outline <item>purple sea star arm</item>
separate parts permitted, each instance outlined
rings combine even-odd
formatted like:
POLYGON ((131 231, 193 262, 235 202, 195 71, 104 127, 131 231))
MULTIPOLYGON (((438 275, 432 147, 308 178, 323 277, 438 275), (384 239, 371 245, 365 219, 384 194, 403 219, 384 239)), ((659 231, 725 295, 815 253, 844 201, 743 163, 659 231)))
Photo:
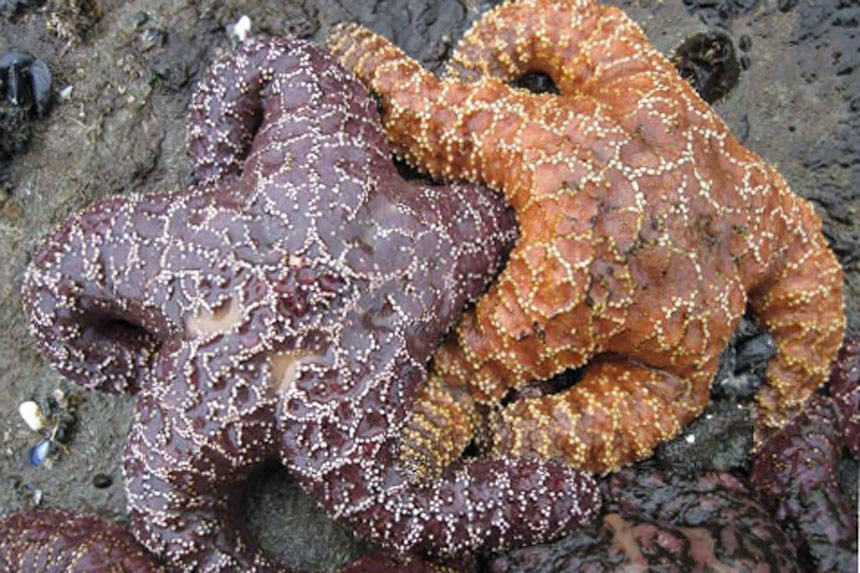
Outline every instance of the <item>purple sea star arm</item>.
MULTIPOLYGON (((343 420, 327 417, 299 422, 292 418, 286 439, 285 462, 330 514, 348 524, 360 534, 401 552, 418 552, 438 556, 453 556, 474 551, 495 551, 514 546, 528 545, 557 536, 574 525, 592 519, 600 505, 599 493, 590 477, 563 464, 535 459, 512 459, 455 461, 440 478, 420 485, 410 484, 408 475, 397 463, 389 419, 381 410, 369 410, 357 415, 352 426, 344 426, 343 420), (345 438, 359 427, 361 436, 351 447, 345 438), (319 447, 308 452, 308 443, 317 443, 319 447), (335 447, 337 455, 327 455, 335 447)), ((318 377, 304 377, 301 382, 308 386, 333 383, 337 377, 323 375, 318 377)), ((369 394, 360 401, 367 407, 382 400, 369 394)))
POLYGON ((776 514, 779 520, 795 524, 819 571, 857 571, 857 524, 856 513, 840 490, 837 474, 844 439, 838 424, 840 413, 836 402, 829 397, 815 395, 807 403, 803 411, 763 444, 754 461, 750 479, 753 487, 776 514))
POLYGON ((69 573, 89 573, 95 571, 133 571, 137 573, 162 573, 166 570, 137 543, 129 532, 114 524, 104 522, 94 517, 74 515, 62 510, 47 509, 13 515, 0 521, 0 568, 4 571, 61 571, 69 573))
POLYGON ((837 358, 830 381, 830 388, 831 394, 841 415, 838 422, 838 427, 842 433, 845 445, 856 457, 860 457, 860 339, 852 337, 847 338, 837 358))
POLYGON ((261 120, 259 113, 264 82, 270 81, 276 72, 290 71, 296 68, 296 54, 290 54, 290 47, 296 42, 289 38, 262 38, 251 40, 231 57, 218 59, 197 87, 189 111, 188 147, 195 174, 203 183, 212 184, 231 176, 237 176, 242 172, 244 161, 261 120))
MULTIPOLYGON (((376 116, 375 104, 345 70, 332 64, 329 57, 317 50, 308 50, 305 42, 291 38, 261 36, 250 40, 234 53, 217 60, 195 91, 190 111, 188 138, 189 152, 197 177, 203 182, 214 183, 230 176, 242 174, 244 188, 250 192, 269 177, 294 173, 307 173, 290 167, 300 163, 316 144, 319 126, 342 146, 344 142, 354 143, 353 152, 366 153, 376 160, 374 170, 396 173, 387 156, 388 147, 376 116)), ((275 177, 270 183, 281 186, 294 184, 292 180, 275 177)), ((331 166, 335 170, 344 166, 331 166)))
POLYGON ((265 382, 266 372, 263 364, 253 360, 237 370, 232 369, 228 351, 235 343, 219 336, 196 347, 173 345, 163 351, 154 374, 159 382, 138 397, 134 426, 126 448, 123 465, 133 529, 137 538, 156 554, 175 566, 210 571, 241 571, 274 570, 273 566, 257 548, 245 526, 243 506, 245 477, 256 467, 275 458, 277 438, 274 423, 274 397, 265 382), (212 400, 220 393, 224 400, 212 400), (204 385, 193 382, 208 379, 204 385))
POLYGON ((30 329, 48 359, 61 373, 86 387, 109 392, 134 392, 142 385, 148 373, 152 356, 163 338, 180 330, 179 324, 160 307, 152 303, 147 296, 162 269, 160 225, 173 198, 165 193, 111 198, 88 208, 60 227, 35 256, 24 279, 23 299, 30 316, 30 329), (138 237, 142 242, 130 241, 128 237, 138 237))

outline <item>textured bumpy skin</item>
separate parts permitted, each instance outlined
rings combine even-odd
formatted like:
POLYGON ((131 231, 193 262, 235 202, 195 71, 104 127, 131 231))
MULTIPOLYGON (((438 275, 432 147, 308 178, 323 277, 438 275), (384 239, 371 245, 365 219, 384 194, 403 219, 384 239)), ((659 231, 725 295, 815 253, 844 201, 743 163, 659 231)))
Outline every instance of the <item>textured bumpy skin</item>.
POLYGON ((791 540, 778 523, 738 479, 728 473, 708 473, 694 478, 646 466, 626 468, 606 480, 607 507, 601 524, 585 528, 555 543, 516 550, 494 558, 489 564, 489 570, 497 573, 519 571, 534 573, 553 573, 561 571, 583 573, 622 571, 652 571, 685 573, 723 571, 793 572, 802 571, 797 562, 797 555, 791 540))
POLYGON ((622 11, 586 0, 528 0, 500 5, 477 22, 458 45, 445 80, 437 79, 383 38, 351 23, 334 28, 328 47, 382 98, 386 131, 396 151, 419 168, 441 178, 484 182, 502 191, 515 210, 521 233, 503 273, 433 358, 435 374, 420 398, 405 441, 404 458, 431 476, 462 451, 473 431, 475 402, 497 406, 508 390, 589 363, 580 382, 566 391, 514 402, 491 417, 492 448, 496 454, 532 452, 601 473, 650 455, 656 444, 673 436, 705 407, 720 353, 748 305, 761 325, 773 335, 779 350, 768 366, 767 383, 757 394, 759 439, 784 424, 826 378, 844 331, 842 271, 822 236, 820 220, 809 203, 792 194, 779 173, 742 145, 622 11), (560 94, 534 94, 505 84, 535 70, 550 75, 560 94))
POLYGON ((118 526, 87 516, 77 516, 64 511, 49 509, 14 515, 0 521, 0 569, 5 572, 48 572, 161 573, 165 571, 142 546, 137 543, 131 534, 118 526))
POLYGON ((308 43, 286 39, 256 39, 214 64, 193 98, 188 145, 201 184, 179 193, 119 196, 86 209, 66 222, 35 255, 24 282, 24 297, 34 333, 47 359, 66 375, 88 387, 117 392, 139 390, 134 423, 123 461, 135 536, 165 561, 186 568, 247 571, 270 567, 242 527, 241 492, 244 478, 255 465, 277 456, 331 515, 368 537, 398 550, 446 554, 532 543, 559 534, 599 511, 599 494, 592 479, 560 464, 506 459, 465 461, 425 487, 414 486, 396 463, 396 441, 433 352, 466 303, 478 297, 515 237, 515 223, 500 197, 475 185, 428 187, 406 183, 396 173, 374 103, 365 90, 324 51, 308 43))
POLYGON ((378 573, 385 572, 408 573, 471 573, 477 570, 472 559, 453 565, 448 565, 430 562, 412 554, 403 555, 384 550, 377 550, 364 555, 360 558, 342 569, 339 573, 378 573))
POLYGON ((860 337, 853 336, 848 338, 839 353, 831 375, 829 386, 831 395, 840 413, 837 421, 843 442, 855 457, 860 458, 860 337))
POLYGON ((856 509, 840 489, 837 474, 844 447, 856 453, 857 428, 860 411, 860 347, 857 340, 849 340, 839 354, 830 383, 831 397, 816 395, 809 400, 803 411, 763 444, 753 463, 751 481, 761 496, 775 511, 780 520, 797 526, 803 543, 814 560, 818 571, 857 571, 858 529, 856 509))

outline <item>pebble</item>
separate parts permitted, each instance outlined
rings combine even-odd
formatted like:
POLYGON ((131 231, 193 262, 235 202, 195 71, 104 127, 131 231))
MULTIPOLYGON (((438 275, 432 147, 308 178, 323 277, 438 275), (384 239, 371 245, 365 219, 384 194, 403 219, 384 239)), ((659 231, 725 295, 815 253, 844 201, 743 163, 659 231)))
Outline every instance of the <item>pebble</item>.
POLYGON ((228 28, 228 34, 231 38, 235 38, 240 43, 245 42, 248 37, 249 37, 252 25, 251 19, 246 15, 242 15, 233 25, 228 28))
POLYGON ((113 481, 111 476, 103 473, 99 473, 94 476, 92 482, 95 487, 101 489, 105 489, 111 486, 113 481))
POLYGON ((34 432, 38 432, 47 426, 47 421, 38 404, 33 401, 25 401, 19 405, 18 410, 20 415, 29 428, 34 432))

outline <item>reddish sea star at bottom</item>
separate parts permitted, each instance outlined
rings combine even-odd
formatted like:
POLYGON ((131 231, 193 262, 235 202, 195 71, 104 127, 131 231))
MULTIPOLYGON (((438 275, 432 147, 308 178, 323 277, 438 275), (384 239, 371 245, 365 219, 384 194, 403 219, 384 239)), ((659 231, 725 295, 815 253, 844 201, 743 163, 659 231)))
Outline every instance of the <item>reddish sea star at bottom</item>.
POLYGON ((56 509, 46 509, 16 514, 0 521, 0 567, 4 572, 85 573, 100 571, 131 571, 135 573, 163 573, 163 569, 146 549, 136 542, 131 533, 115 524, 107 523, 95 517, 79 515, 56 509))

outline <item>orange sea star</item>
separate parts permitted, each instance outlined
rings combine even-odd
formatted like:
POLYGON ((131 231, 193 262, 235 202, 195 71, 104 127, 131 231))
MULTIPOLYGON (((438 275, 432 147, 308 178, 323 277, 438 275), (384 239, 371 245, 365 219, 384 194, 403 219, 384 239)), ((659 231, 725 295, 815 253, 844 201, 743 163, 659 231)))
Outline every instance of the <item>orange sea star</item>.
POLYGON ((416 409, 402 455, 416 465, 417 475, 432 473, 462 451, 474 432, 476 402, 496 406, 508 390, 587 363, 582 379, 564 392, 518 400, 490 416, 492 453, 537 453, 601 473, 650 455, 656 444, 671 437, 704 409, 721 352, 747 306, 775 339, 779 353, 768 363, 767 382, 758 394, 758 437, 783 425, 826 378, 844 330, 842 271, 821 234, 821 221, 808 202, 791 193, 782 177, 756 154, 746 149, 621 10, 585 0, 527 0, 500 6, 483 17, 462 40, 442 81, 381 37, 352 23, 334 28, 328 44, 341 61, 382 97, 387 134, 399 154, 435 177, 481 181, 503 192, 516 211, 521 234, 502 275, 435 355, 435 373, 416 409), (505 84, 530 71, 550 75, 561 94, 534 94, 505 84))

